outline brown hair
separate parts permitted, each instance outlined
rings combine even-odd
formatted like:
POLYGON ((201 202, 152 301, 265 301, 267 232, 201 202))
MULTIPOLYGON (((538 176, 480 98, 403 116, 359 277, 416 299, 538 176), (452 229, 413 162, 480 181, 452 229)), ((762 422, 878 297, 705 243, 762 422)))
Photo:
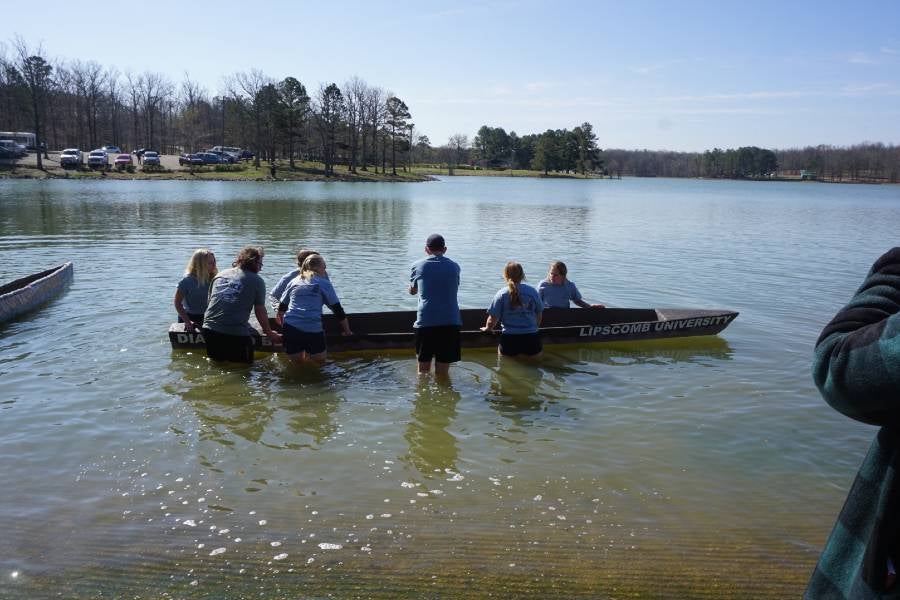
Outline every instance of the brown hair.
MULTIPOLYGON (((550 272, 555 268, 564 279, 567 275, 567 268, 565 264, 561 261, 555 261, 550 263, 550 272)), ((549 277, 549 270, 548 275, 549 277)))
POLYGON ((510 300, 511 307, 523 306, 521 300, 517 286, 517 284, 524 280, 525 276, 523 268, 519 263, 511 261, 506 264, 503 273, 505 279, 506 279, 509 290, 510 300))
POLYGON ((253 272, 257 272, 260 270, 262 259, 264 256, 264 248, 256 246, 245 246, 241 250, 232 264, 232 266, 253 272))
POLYGON ((313 254, 320 254, 314 250, 303 248, 298 250, 296 256, 297 266, 301 268, 304 262, 307 257, 313 254))
POLYGON ((309 281, 316 270, 325 264, 324 258, 318 254, 314 253, 307 256, 303 262, 300 275, 302 279, 309 281))

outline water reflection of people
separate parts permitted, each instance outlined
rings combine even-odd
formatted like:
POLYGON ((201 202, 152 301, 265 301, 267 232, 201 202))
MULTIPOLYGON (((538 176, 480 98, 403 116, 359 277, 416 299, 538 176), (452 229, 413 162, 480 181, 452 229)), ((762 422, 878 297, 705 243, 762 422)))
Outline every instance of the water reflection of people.
POLYGON ((457 406, 461 395, 448 384, 436 384, 421 378, 417 389, 413 407, 404 437, 408 445, 408 460, 422 475, 430 475, 437 471, 456 471, 456 462, 458 458, 457 438, 448 430, 457 413, 457 406))
POLYGON ((322 376, 317 372, 280 371, 276 363, 268 363, 267 367, 248 376, 247 372, 221 371, 197 356, 182 356, 176 361, 172 361, 171 368, 182 378, 167 390, 180 397, 192 407, 200 421, 199 439, 218 443, 225 446, 234 446, 237 437, 250 443, 276 449, 293 450, 319 446, 338 431, 333 416, 340 405, 341 399, 330 386, 330 378, 322 376), (261 394, 261 389, 270 386, 284 387, 274 394, 269 390, 261 394))
POLYGON ((838 411, 856 420, 881 427, 871 445, 811 578, 804 597, 809 599, 830 598, 898 598, 897 570, 900 566, 900 435, 897 428, 900 417, 900 284, 900 246, 887 252, 876 261, 850 303, 841 310, 824 329, 816 344, 813 369, 815 383, 827 402, 838 411))

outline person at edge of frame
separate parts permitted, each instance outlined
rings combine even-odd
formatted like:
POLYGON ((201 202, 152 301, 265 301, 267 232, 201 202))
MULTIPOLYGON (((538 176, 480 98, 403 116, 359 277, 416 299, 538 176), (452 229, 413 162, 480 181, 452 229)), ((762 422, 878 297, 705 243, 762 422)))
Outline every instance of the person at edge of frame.
POLYGON ((880 427, 861 465, 832 531, 822 551, 804 595, 807 600, 900 598, 900 585, 897 581, 897 568, 900 557, 900 247, 894 247, 878 259, 851 300, 825 327, 816 343, 813 366, 814 381, 824 398, 832 408, 855 420, 880 427))
POLYGON ((447 250, 444 238, 439 234, 432 234, 426 239, 425 250, 427 257, 412 264, 408 292, 412 295, 418 294, 417 317, 414 325, 416 352, 418 363, 418 374, 423 375, 430 373, 433 360, 435 376, 446 378, 449 374, 450 364, 461 360, 460 335, 462 323, 457 297, 460 280, 460 268, 458 264, 445 256, 447 250))

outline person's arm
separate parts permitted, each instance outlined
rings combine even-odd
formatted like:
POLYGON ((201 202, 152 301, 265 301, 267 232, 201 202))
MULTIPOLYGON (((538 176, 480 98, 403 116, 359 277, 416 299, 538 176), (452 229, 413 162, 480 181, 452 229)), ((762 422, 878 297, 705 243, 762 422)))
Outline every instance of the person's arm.
POLYGON ((174 304, 176 311, 184 323, 185 332, 194 332, 195 326, 188 314, 184 309, 182 304, 184 297, 183 291, 177 288, 174 298, 174 304))
POLYGON ((265 304, 258 304, 254 306, 255 315, 260 324, 264 334, 271 339, 273 343, 280 343, 282 340, 282 336, 271 328, 269 323, 267 310, 265 304))
POLYGON ((342 329, 342 335, 347 336, 352 336, 354 332, 350 329, 348 317, 339 301, 338 303, 326 305, 339 320, 339 324, 342 329))
POLYGON ((587 302, 580 298, 576 300, 573 300, 573 303, 582 308, 588 309, 589 308, 598 309, 602 309, 606 307, 602 304, 591 304, 587 302))
POLYGON ((824 329, 816 344, 813 367, 814 381, 825 399, 834 409, 856 420, 875 425, 895 425, 900 423, 900 246, 887 252, 876 261, 863 283, 848 305, 841 310, 824 329))
POLYGON ((418 274, 415 266, 411 267, 410 283, 407 290, 410 295, 416 295, 418 292, 418 288, 417 284, 418 280, 418 274))
POLYGON ((498 321, 493 315, 489 314, 487 316, 486 322, 484 326, 480 328, 481 331, 487 333, 492 333, 498 321))

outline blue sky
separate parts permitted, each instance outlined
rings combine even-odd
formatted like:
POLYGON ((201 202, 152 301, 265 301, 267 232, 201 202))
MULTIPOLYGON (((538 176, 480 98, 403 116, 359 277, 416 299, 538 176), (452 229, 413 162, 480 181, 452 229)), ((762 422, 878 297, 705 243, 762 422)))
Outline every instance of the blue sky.
POLYGON ((165 1, 108 3, 96 11, 86 4, 74 10, 70 1, 46 0, 37 6, 22 2, 5 3, 1 41, 9 42, 17 33, 31 45, 41 44, 49 57, 94 61, 123 71, 163 73, 177 84, 188 73, 214 96, 222 89, 225 76, 255 68, 276 79, 294 75, 312 91, 322 83, 342 83, 354 75, 393 92, 408 104, 418 129, 440 146, 455 132, 473 136, 484 123, 524 134, 592 122, 602 148, 693 150, 748 145, 783 148, 822 144, 849 145, 865 141, 900 144, 900 2, 767 2, 640 2, 522 1, 514 2, 419 1, 365 2, 165 1))

